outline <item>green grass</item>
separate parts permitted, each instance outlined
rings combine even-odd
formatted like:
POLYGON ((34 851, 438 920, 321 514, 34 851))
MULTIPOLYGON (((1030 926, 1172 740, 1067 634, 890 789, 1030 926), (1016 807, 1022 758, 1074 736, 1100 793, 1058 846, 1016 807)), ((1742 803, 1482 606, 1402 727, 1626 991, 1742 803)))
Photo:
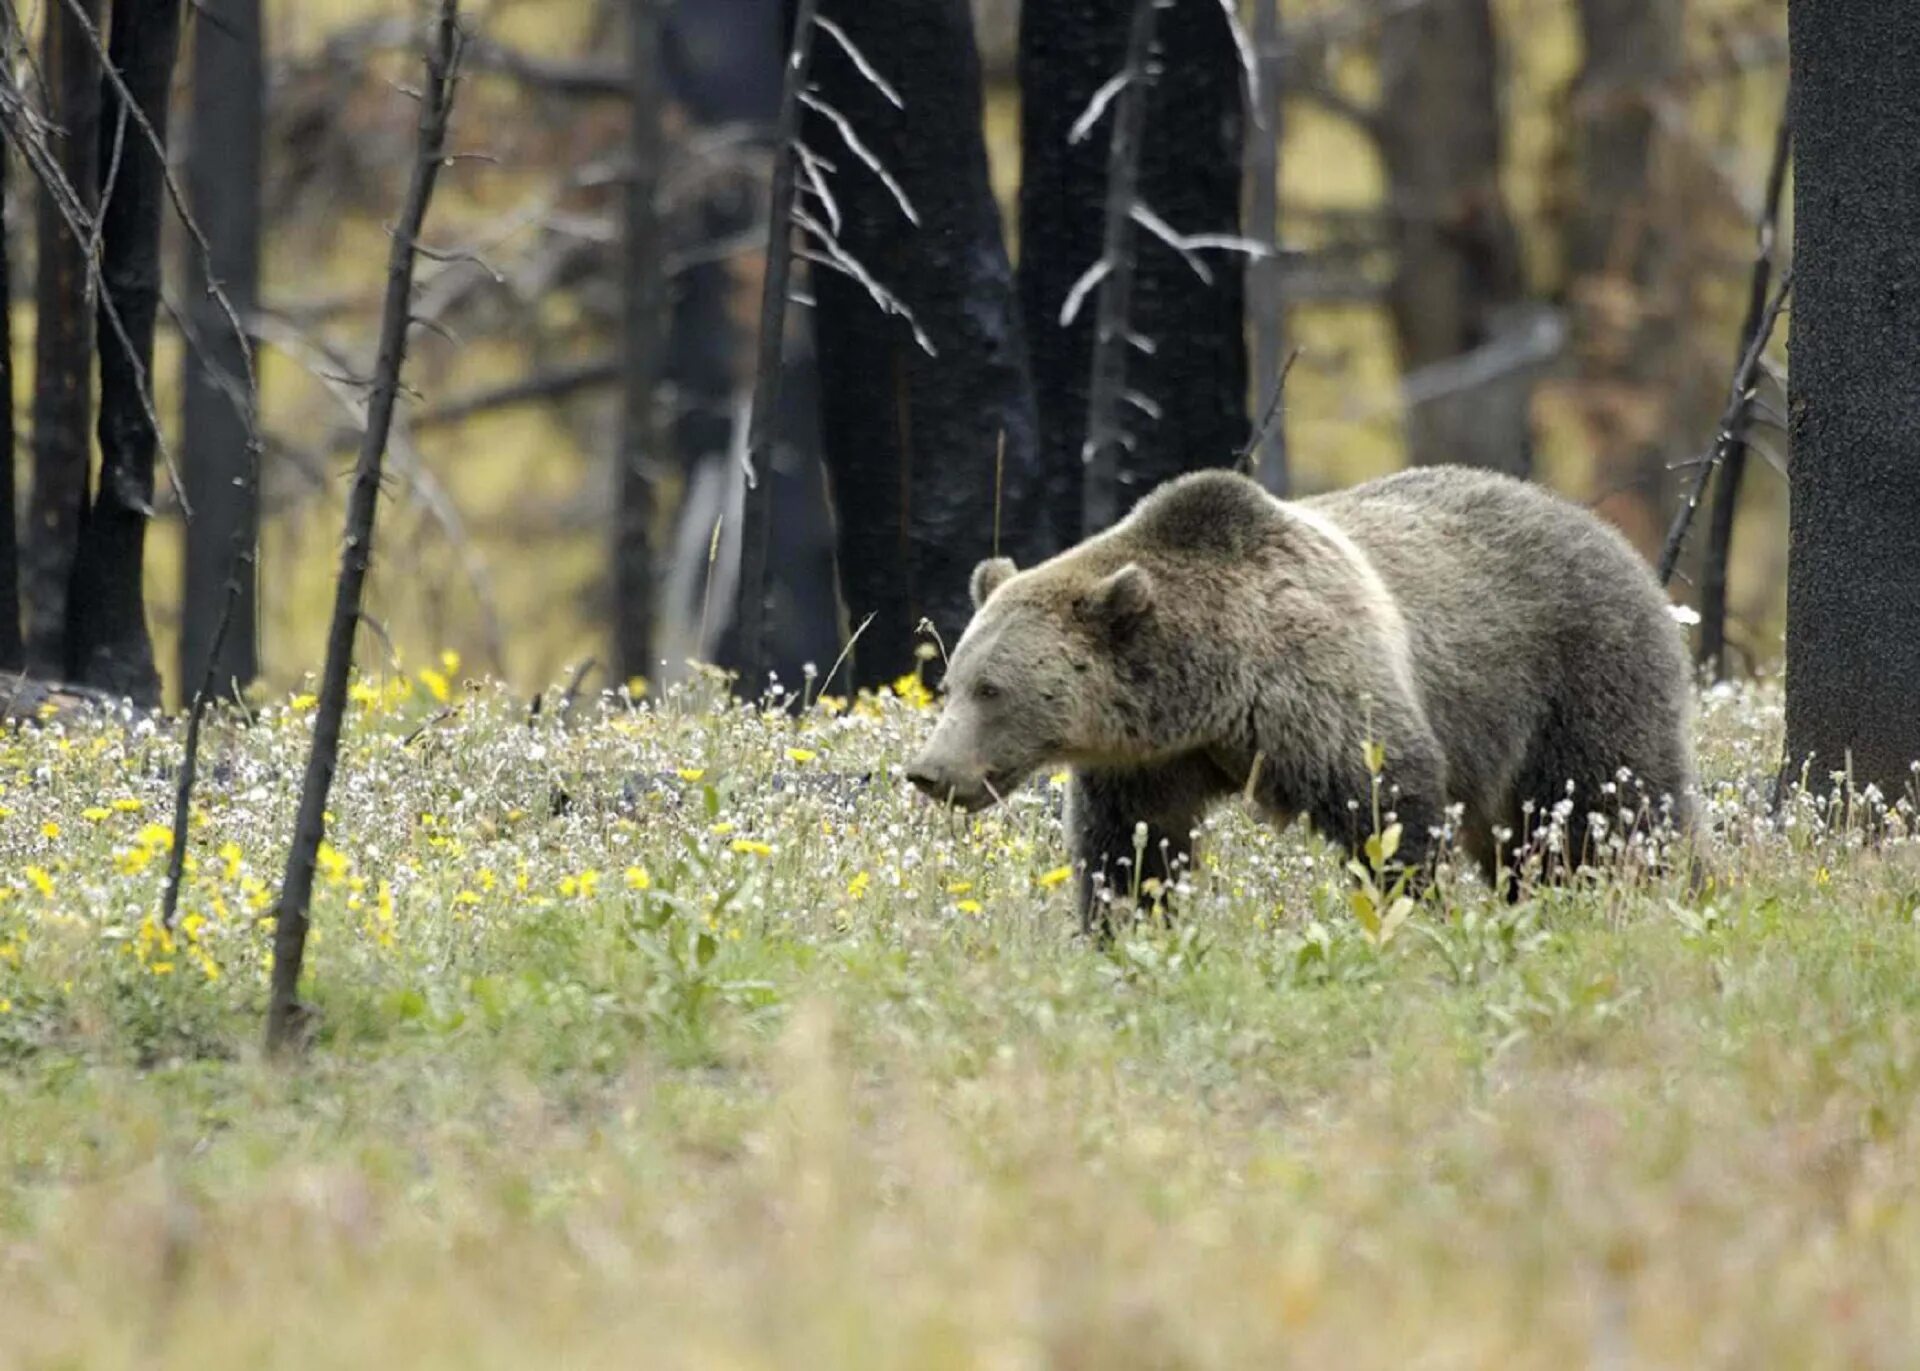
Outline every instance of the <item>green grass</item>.
POLYGON ((723 708, 709 690, 639 711, 586 709, 568 726, 483 687, 437 721, 427 681, 358 706, 317 900, 310 977, 320 1036, 297 1070, 259 1061, 268 890, 276 885, 311 716, 295 702, 212 734, 183 930, 170 941, 147 922, 158 903, 173 735, 83 720, 0 740, 0 1367, 571 1366, 1905 1365, 1920 1331, 1920 857, 1904 840, 1870 851, 1800 812, 1777 829, 1745 788, 1778 755, 1778 697, 1763 690, 1713 696, 1703 712, 1703 762, 1721 825, 1712 889, 1602 884, 1501 906, 1464 880, 1377 948, 1348 915, 1337 861, 1303 834, 1271 835, 1234 810, 1216 820, 1179 929, 1139 932, 1105 951, 1074 938, 1048 784, 975 821, 926 808, 891 773, 928 721, 907 702, 793 720, 723 708))

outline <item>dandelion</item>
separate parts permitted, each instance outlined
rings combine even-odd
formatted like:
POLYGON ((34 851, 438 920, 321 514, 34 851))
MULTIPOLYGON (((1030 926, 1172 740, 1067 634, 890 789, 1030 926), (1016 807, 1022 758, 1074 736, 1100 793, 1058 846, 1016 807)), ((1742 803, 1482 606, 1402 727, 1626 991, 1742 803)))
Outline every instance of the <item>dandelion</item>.
POLYGON ((862 870, 851 880, 847 888, 848 895, 857 900, 863 898, 869 887, 871 879, 869 871, 862 870))
POLYGON ((1043 888, 1050 889, 1057 887, 1069 879, 1072 874, 1072 869, 1070 865, 1063 865, 1052 869, 1038 876, 1037 881, 1043 888))
POLYGON ((420 669, 416 677, 438 703, 445 704, 450 700, 450 686, 446 676, 434 668, 429 667, 420 669))
POLYGON ((933 696, 917 671, 900 676, 893 682, 892 689, 894 694, 913 709, 922 710, 929 708, 933 702, 933 696))
POLYGON ((306 691, 295 695, 288 701, 288 710, 293 713, 303 713, 314 709, 317 705, 317 696, 306 691))
POLYGON ((439 659, 441 668, 447 676, 451 678, 457 674, 462 660, 459 654, 455 651, 449 649, 441 651, 439 659))
POLYGON ((972 899, 965 899, 958 902, 957 909, 964 914, 979 914, 982 910, 982 906, 979 901, 972 899))
POLYGON ((25 868, 25 875, 30 885, 43 897, 52 898, 55 892, 55 885, 49 873, 43 868, 36 865, 30 865, 25 868))
POLYGON ((787 757, 796 764, 804 764, 815 760, 818 754, 814 750, 796 747, 787 749, 787 757))
POLYGON ((236 881, 240 873, 242 857, 242 851, 237 843, 230 840, 219 846, 218 854, 224 865, 225 879, 229 882, 236 881))
POLYGON ((946 893, 958 895, 965 894, 973 889, 973 882, 968 880, 960 880, 949 883, 946 893))
POLYGON ((651 888, 652 882, 649 872, 644 866, 634 865, 626 868, 625 875, 625 884, 630 890, 643 891, 651 888))
POLYGON ((60 837, 61 829, 57 822, 47 821, 42 824, 41 829, 42 836, 49 840, 56 840, 60 837))
POLYGON ((705 768, 687 767, 678 769, 677 774, 681 780, 691 783, 701 781, 705 774, 705 768))
POLYGON ((730 845, 731 850, 737 853, 751 854, 765 857, 771 855, 773 849, 768 843, 749 839, 737 838, 730 845))
POLYGON ((133 813, 141 811, 144 807, 144 802, 136 797, 121 797, 113 800, 110 806, 114 811, 124 813, 133 813))
POLYGON ((112 811, 104 807, 98 806, 91 806, 82 810, 82 817, 92 823, 100 823, 107 819, 111 816, 112 811))

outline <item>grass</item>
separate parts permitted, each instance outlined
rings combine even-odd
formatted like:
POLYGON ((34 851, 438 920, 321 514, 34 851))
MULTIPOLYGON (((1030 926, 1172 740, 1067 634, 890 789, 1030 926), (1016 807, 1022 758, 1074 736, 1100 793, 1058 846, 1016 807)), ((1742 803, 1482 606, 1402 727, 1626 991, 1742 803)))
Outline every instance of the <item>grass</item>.
POLYGON ((953 820, 910 797, 894 770, 928 720, 909 696, 794 719, 726 707, 706 684, 643 710, 610 704, 558 722, 484 686, 463 693, 449 669, 362 692, 317 896, 310 985, 322 1026, 307 1063, 283 1072, 259 1061, 268 890, 276 884, 311 716, 300 698, 215 732, 179 931, 156 928, 172 734, 85 720, 0 737, 0 1367, 672 1366, 1905 1365, 1920 1334, 1920 857, 1904 840, 1869 851, 1800 810, 1773 826, 1747 784, 1778 756, 1778 697, 1761 688, 1707 698, 1702 759, 1721 828, 1712 889, 1598 884, 1502 906, 1465 882, 1378 947, 1353 920, 1333 855, 1299 833, 1271 835, 1234 810, 1216 820, 1179 929, 1142 931, 1103 951, 1074 938, 1049 783, 976 820, 953 820))

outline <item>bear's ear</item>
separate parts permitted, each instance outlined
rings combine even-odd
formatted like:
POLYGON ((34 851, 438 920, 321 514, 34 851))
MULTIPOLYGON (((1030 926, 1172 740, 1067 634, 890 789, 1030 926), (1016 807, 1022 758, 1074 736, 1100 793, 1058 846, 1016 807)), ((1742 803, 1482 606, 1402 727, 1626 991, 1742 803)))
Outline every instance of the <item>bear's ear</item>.
POLYGON ((1096 584, 1085 598, 1083 611, 1089 620, 1110 633, 1121 633, 1143 620, 1153 611, 1155 593, 1153 580, 1147 571, 1135 563, 1129 563, 1096 584))
POLYGON ((979 563, 973 571, 970 584, 972 602, 976 610, 983 607, 988 598, 1018 570, 1010 558, 996 557, 979 563))

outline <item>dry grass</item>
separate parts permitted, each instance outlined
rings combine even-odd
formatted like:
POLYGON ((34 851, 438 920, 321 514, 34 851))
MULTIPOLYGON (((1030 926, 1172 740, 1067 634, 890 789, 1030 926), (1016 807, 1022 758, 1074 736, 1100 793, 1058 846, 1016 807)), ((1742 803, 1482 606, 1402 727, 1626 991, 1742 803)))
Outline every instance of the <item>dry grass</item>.
POLYGON ((1105 952, 1072 939, 1047 786, 978 821, 954 822, 917 804, 888 773, 925 722, 907 702, 791 720, 721 709, 709 695, 530 728, 504 695, 452 692, 458 712, 403 743, 435 706, 429 680, 364 702, 336 804, 336 856, 319 894, 313 988, 326 1027, 304 1069, 277 1073, 256 1061, 265 933, 248 912, 276 876, 307 715, 290 706, 220 735, 185 908, 202 921, 168 942, 149 926, 162 864, 141 854, 176 742, 98 723, 0 740, 0 1366, 560 1366, 1905 1365, 1920 1333, 1920 864, 1904 841, 1871 853, 1810 821, 1775 829, 1731 781, 1761 774, 1777 747, 1777 700, 1745 691, 1709 701, 1704 756, 1728 830, 1713 891, 1599 886, 1499 907, 1468 884, 1375 949, 1345 915, 1336 862, 1310 841, 1221 817, 1180 932, 1144 932, 1105 952))

